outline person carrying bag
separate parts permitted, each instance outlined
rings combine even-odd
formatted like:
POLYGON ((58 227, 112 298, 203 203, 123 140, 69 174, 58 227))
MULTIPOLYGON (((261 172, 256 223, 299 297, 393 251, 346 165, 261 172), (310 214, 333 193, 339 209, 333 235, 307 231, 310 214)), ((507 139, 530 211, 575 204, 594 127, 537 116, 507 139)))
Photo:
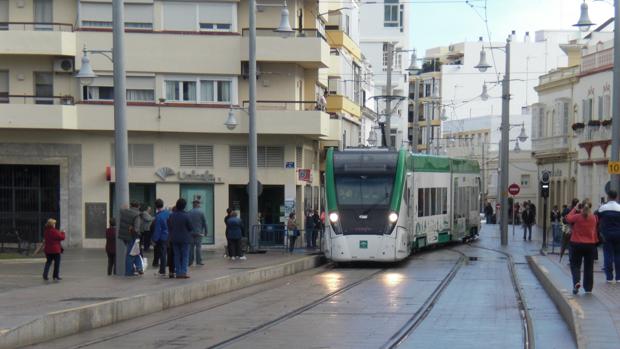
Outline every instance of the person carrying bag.
POLYGON ((296 213, 292 212, 289 214, 289 218, 287 222, 287 229, 289 240, 289 252, 292 253, 294 249, 295 243, 297 238, 300 234, 295 218, 295 214, 296 213))

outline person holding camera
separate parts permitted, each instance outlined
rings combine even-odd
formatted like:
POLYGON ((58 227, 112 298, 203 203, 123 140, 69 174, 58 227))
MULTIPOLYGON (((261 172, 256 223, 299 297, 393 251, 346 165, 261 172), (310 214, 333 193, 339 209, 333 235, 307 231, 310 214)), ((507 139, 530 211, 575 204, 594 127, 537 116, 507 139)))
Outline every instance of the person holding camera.
POLYGON ((592 203, 586 198, 572 210, 566 217, 567 222, 572 225, 572 231, 570 241, 570 264, 573 283, 573 294, 577 294, 581 286, 581 265, 584 264, 583 277, 583 285, 586 293, 591 293, 593 286, 593 276, 594 260, 598 238, 597 232, 598 218, 592 212, 592 203))

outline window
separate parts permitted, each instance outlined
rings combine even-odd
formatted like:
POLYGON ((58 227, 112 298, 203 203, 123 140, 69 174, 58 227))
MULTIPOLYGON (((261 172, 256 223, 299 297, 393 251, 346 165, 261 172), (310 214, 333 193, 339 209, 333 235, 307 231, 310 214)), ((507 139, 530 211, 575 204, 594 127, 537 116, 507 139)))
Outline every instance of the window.
POLYGON ((248 167, 248 160, 247 147, 243 146, 231 145, 229 153, 229 163, 230 167, 248 167))
POLYGON ((200 96, 201 94, 200 102, 231 102, 231 81, 223 80, 200 80, 200 96))
POLYGON ((180 145, 180 166, 185 167, 213 167, 213 145, 180 145))
POLYGON ((164 30, 181 31, 223 31, 227 32, 236 31, 237 3, 217 2, 203 2, 197 3, 174 1, 167 1, 163 3, 163 24, 164 30))
POLYGON ((0 30, 8 30, 8 24, 9 18, 8 11, 9 7, 8 4, 8 0, 0 0, 0 30))
MULTIPOLYGON (((154 79, 150 78, 136 77, 129 77, 127 80, 127 84, 126 95, 127 101, 138 102, 154 102, 154 91, 153 87, 154 83, 154 79)), ((83 86, 83 99, 86 100, 101 101, 114 100, 114 90, 111 77, 97 77, 94 82, 95 86, 83 86)))
POLYGON ((199 3, 198 10, 199 30, 206 31, 221 31, 230 32, 233 28, 233 18, 236 18, 236 4, 232 3, 219 3, 209 2, 207 3, 199 3))
POLYGON ((524 187, 528 187, 530 182, 530 175, 528 174, 522 174, 521 177, 521 186, 524 187))
POLYGON ((200 26, 201 31, 202 30, 209 31, 231 31, 231 24, 229 23, 202 23, 201 21, 200 26))
POLYGON ((603 96, 599 96, 598 99, 598 120, 603 120, 604 118, 604 109, 603 100, 603 96))
POLYGON ((36 104, 53 104, 53 74, 50 72, 34 72, 35 88, 35 100, 36 104))
POLYGON ((9 88, 8 71, 0 71, 0 103, 8 103, 9 101, 9 88))
POLYGON ((384 5, 384 27, 399 27, 399 9, 398 0, 385 0, 384 5))
MULTIPOLYGON (((257 167, 267 167, 284 168, 284 146, 257 146, 257 167)), ((230 146, 229 161, 230 167, 248 167, 248 153, 247 146, 230 146)))
POLYGON ((165 82, 166 98, 168 101, 187 102, 196 102, 196 81, 187 81, 167 80, 165 82))
MULTIPOLYGON (((112 28, 112 5, 108 3, 80 2, 81 12, 80 14, 82 27, 101 28, 112 28)), ((153 4, 125 4, 125 27, 130 29, 153 30, 153 4)))
POLYGON ((585 99, 583 100, 582 101, 582 120, 584 123, 588 123, 592 118, 593 110, 593 100, 591 99, 585 99))
POLYGON ((53 21, 53 5, 52 0, 34 0, 34 14, 35 30, 40 30, 49 31, 53 29, 51 25, 53 21))
POLYGON ((611 97, 609 94, 605 94, 607 95, 603 96, 603 114, 605 118, 610 119, 611 119, 611 97))
POLYGON ((113 87, 103 86, 85 86, 86 90, 85 100, 114 100, 114 94, 113 87))
MULTIPOLYGON (((154 166, 154 144, 128 144, 128 162, 129 166, 134 167, 150 167, 154 166)), ((115 162, 115 145, 116 144, 112 143, 111 148, 111 162, 113 166, 115 162)))
POLYGON ((302 168, 302 164, 303 148, 302 146, 297 146, 296 149, 296 168, 302 168))

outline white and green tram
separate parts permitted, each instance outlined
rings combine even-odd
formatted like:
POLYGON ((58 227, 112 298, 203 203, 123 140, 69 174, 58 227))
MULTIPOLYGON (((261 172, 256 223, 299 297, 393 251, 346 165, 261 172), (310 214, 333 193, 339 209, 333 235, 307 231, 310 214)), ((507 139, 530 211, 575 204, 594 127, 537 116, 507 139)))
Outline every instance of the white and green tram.
POLYGON ((361 149, 338 151, 331 149, 327 153, 325 173, 326 225, 323 249, 327 258, 337 262, 360 261, 396 261, 404 259, 416 250, 429 246, 455 241, 463 241, 477 236, 480 226, 479 204, 480 182, 480 169, 477 161, 409 153, 407 150, 391 151, 384 149, 361 149))

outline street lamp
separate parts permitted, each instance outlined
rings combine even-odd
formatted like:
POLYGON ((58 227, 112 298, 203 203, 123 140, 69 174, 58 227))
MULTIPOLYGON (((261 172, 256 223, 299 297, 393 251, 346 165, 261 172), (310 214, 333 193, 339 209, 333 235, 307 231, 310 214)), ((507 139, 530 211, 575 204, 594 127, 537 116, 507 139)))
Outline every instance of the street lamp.
MULTIPOLYGON (((113 215, 120 221, 120 213, 122 208, 129 206, 128 156, 128 138, 126 118, 126 75, 124 53, 125 39, 124 0, 113 0, 112 4, 113 42, 113 50, 83 50, 84 54, 81 61, 83 65, 76 75, 85 85, 91 84, 96 76, 91 66, 87 53, 97 53, 103 55, 113 62, 114 104, 115 165, 115 207, 113 215)), ((117 228, 116 243, 116 265, 117 275, 122 271, 125 265, 125 244, 118 238, 119 231, 117 228)))
POLYGON ((370 129, 369 135, 367 141, 370 146, 373 147, 377 144, 377 134, 374 128, 374 127, 370 129))
MULTIPOLYGON (((502 207, 501 214, 500 234, 501 238, 501 245, 505 247, 508 243, 508 228, 507 224, 508 216, 508 199, 507 190, 509 178, 508 176, 509 152, 509 129, 510 131, 509 118, 510 88, 510 58, 511 36, 508 36, 505 47, 489 47, 489 49, 503 49, 505 52, 505 74, 502 82, 502 108, 501 121, 500 167, 502 170, 500 174, 500 207, 502 207)), ((475 67, 481 72, 486 72, 487 69, 491 67, 486 60, 486 55, 485 48, 483 45, 480 52, 480 61, 475 67)), ((482 42, 482 36, 479 41, 482 42)))
POLYGON ((487 101, 489 98, 488 90, 487 88, 486 81, 483 85, 482 89, 482 93, 481 93, 480 97, 482 101, 487 101))
MULTIPOLYGON (((614 39, 613 86, 612 121, 611 146, 611 153, 610 162, 616 162, 620 161, 620 103, 617 102, 620 101, 620 33, 620 0, 614 0, 614 39)), ((574 25, 586 31, 594 24, 589 20, 588 7, 584 0, 581 6, 581 15, 578 22, 574 25)), ((620 189, 620 175, 616 174, 611 174, 610 189, 618 192, 620 189)))
POLYGON ((228 110, 229 111, 227 119, 224 124, 228 129, 229 130, 234 130, 239 124, 239 123, 232 108, 228 110))

